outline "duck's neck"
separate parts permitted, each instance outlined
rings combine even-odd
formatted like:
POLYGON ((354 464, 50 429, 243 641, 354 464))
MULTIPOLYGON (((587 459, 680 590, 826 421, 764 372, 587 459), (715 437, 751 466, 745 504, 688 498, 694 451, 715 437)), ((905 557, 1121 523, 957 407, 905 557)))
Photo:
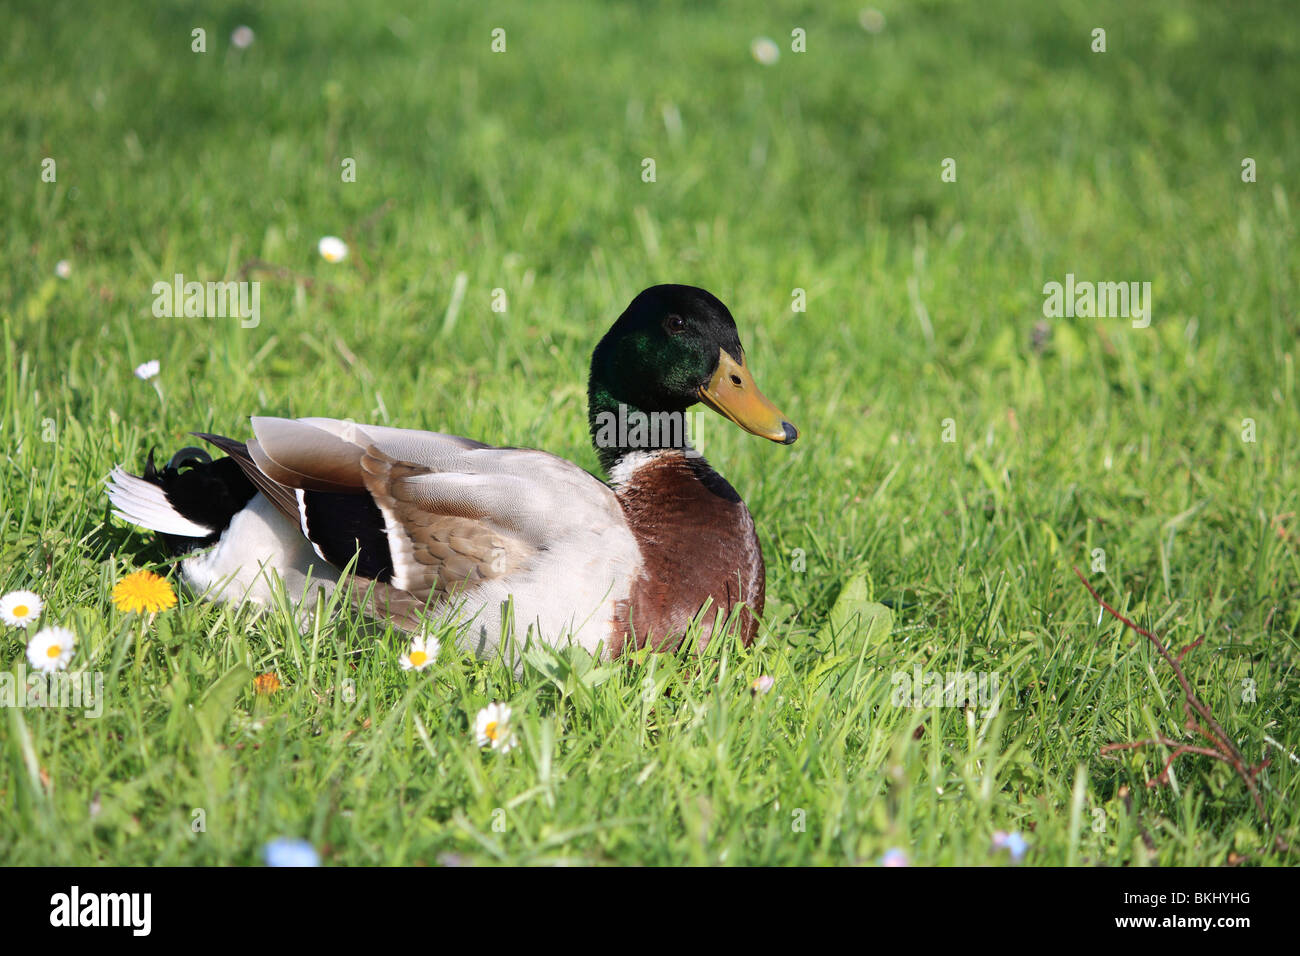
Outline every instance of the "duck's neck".
POLYGON ((690 443, 693 426, 693 413, 684 408, 676 410, 648 412, 630 403, 616 399, 609 388, 597 379, 589 384, 589 429, 593 446, 604 469, 608 475, 627 457, 636 453, 654 453, 674 451, 693 453, 690 443))

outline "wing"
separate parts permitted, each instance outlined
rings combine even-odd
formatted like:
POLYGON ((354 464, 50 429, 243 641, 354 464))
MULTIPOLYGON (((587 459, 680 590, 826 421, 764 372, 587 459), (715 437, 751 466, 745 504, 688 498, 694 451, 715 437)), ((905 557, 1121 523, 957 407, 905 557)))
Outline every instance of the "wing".
POLYGON ((356 556, 356 574, 405 593, 422 605, 430 599, 468 599, 483 584, 529 568, 538 556, 590 538, 612 527, 627 529, 623 512, 613 492, 604 483, 572 463, 541 451, 494 447, 457 436, 316 418, 297 420, 257 417, 251 419, 256 439, 247 443, 247 456, 237 459, 260 489, 282 489, 267 496, 298 525, 321 557, 341 569, 356 556))

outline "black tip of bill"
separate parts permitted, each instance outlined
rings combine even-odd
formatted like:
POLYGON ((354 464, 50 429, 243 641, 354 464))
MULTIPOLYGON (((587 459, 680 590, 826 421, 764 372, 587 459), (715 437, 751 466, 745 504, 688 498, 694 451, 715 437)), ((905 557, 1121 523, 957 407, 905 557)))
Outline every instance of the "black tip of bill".
POLYGON ((796 440, 798 436, 798 430, 789 422, 781 422, 785 437, 781 443, 787 445, 793 444, 796 440))

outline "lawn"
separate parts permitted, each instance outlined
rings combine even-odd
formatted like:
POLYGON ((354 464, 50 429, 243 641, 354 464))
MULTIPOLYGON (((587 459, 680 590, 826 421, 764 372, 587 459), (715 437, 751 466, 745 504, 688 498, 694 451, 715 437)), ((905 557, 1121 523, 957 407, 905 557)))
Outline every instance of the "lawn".
MULTIPOLYGON (((256 864, 275 837, 310 840, 325 864, 857 864, 1010 865, 998 834, 1020 834, 1024 865, 1295 865, 1300 834, 1300 422, 1297 397, 1300 38, 1288 3, 881 2, 878 13, 847 3, 491 3, 84 3, 54 0, 11 8, 0 45, 0 326, 0 593, 30 588, 79 639, 73 669, 103 674, 103 711, 5 706, 0 727, 0 859, 13 864, 256 864), (424 672, 402 671, 403 635, 337 608, 300 633, 293 613, 214 607, 181 590, 179 606, 150 619, 118 611, 109 593, 133 569, 174 570, 159 543, 110 516, 102 480, 118 462, 138 471, 151 447, 167 457, 198 430, 249 438, 248 415, 333 416, 545 449, 597 471, 585 424, 590 349, 637 291, 662 281, 703 285, 731 306, 760 387, 801 429, 797 445, 774 447, 709 414, 701 448, 750 504, 767 559, 768 617, 753 649, 722 636, 701 655, 635 656, 611 665, 571 651, 480 662, 452 645, 424 672), (1150 643, 1100 611, 1073 567, 1113 606, 1178 648, 1205 637, 1182 661, 1192 687, 1250 764, 1271 760, 1256 780, 1273 832, 1232 766, 1188 753, 1156 787, 1169 744, 1102 754, 1104 745, 1161 737, 1190 744, 1178 680, 1150 643), (260 319, 155 317, 153 285, 185 279, 260 281, 260 319), (1044 314, 1045 284, 1149 281, 1148 319, 1044 314), (989 699, 899 700, 908 679, 929 673, 982 675, 989 699), (520 746, 504 755, 475 745, 474 716, 493 699, 512 705, 520 746), (339 264, 317 253, 327 234, 349 245, 339 264), (271 673, 281 688, 257 694, 252 678, 271 673), (161 372, 144 382, 132 370, 153 359, 161 372), (237 25, 254 29, 251 46, 231 43, 237 25)), ((0 629, 0 666, 17 675, 29 632, 0 629)))

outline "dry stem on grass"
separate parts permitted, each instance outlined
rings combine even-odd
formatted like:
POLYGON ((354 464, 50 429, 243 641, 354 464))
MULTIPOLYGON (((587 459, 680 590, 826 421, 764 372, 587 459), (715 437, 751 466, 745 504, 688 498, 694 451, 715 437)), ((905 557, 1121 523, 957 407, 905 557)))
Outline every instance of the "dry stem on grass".
MULTIPOLYGON (((1200 746, 1175 740, 1165 735, 1131 742, 1116 742, 1102 745, 1101 755, 1159 744, 1173 749, 1159 775, 1147 782, 1147 787, 1168 784, 1170 768, 1179 756, 1190 753, 1209 757, 1230 765, 1245 784, 1254 801, 1265 830, 1272 831, 1271 821, 1256 781, 1257 775, 1272 762, 1267 756, 1258 764, 1250 765, 1205 705, 1196 695, 1182 668, 1182 664, 1187 654, 1204 642, 1204 634, 1173 655, 1161 639, 1123 615, 1105 601, 1089 583, 1076 566, 1074 572, 1101 607, 1113 617, 1149 641, 1171 668, 1184 693, 1185 729, 1200 735, 1210 746, 1200 746)), ((1286 852, 1290 848, 1276 835, 1273 843, 1278 852, 1286 852)))

